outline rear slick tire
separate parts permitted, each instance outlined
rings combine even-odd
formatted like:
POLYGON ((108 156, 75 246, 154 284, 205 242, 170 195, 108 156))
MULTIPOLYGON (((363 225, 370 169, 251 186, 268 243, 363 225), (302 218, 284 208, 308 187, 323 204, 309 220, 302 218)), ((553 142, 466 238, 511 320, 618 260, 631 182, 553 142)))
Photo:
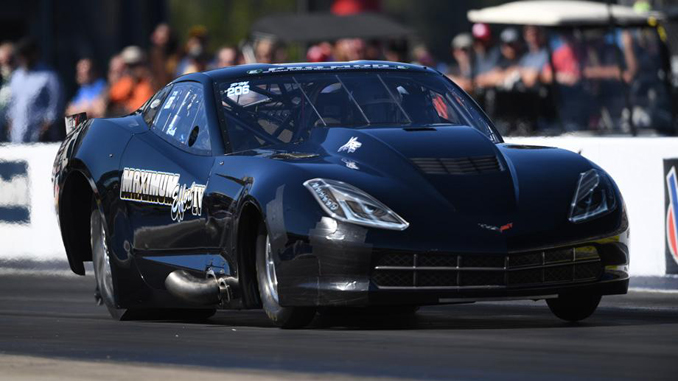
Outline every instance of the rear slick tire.
POLYGON ((92 252, 92 259, 96 284, 99 295, 111 316, 114 320, 124 320, 127 310, 117 308, 114 284, 114 277, 109 258, 110 253, 108 249, 106 229, 105 229, 101 212, 97 208, 96 202, 92 201, 92 208, 90 218, 90 241, 92 252))
POLYGON ((279 327, 288 329, 301 328, 307 326, 314 319, 316 312, 316 308, 312 307, 284 307, 279 304, 277 281, 277 276, 275 262, 271 248, 269 236, 264 223, 262 222, 259 227, 257 236, 255 249, 256 253, 256 267, 258 286, 263 309, 271 321, 279 327))
POLYGON ((570 322, 577 322, 586 319, 594 313, 598 306, 601 300, 601 295, 581 294, 562 294, 557 298, 546 300, 547 304, 554 315, 563 320, 570 322))
POLYGON ((136 309, 130 309, 118 308, 116 301, 115 278, 110 259, 111 254, 108 247, 107 234, 103 221, 103 215, 98 209, 95 201, 92 201, 92 208, 90 218, 90 241, 92 252, 92 259, 98 294, 113 319, 121 321, 132 320, 169 320, 192 321, 204 321, 215 315, 216 309, 136 309))

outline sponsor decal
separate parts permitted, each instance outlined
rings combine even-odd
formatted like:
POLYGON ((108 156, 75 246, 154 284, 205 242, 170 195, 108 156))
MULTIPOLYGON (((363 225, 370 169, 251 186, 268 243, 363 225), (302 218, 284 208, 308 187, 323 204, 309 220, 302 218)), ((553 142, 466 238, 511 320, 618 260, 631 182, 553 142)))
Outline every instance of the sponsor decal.
POLYGON ((486 224, 478 224, 478 226, 484 229, 497 232, 499 233, 503 233, 503 232, 513 228, 513 223, 511 222, 504 225, 499 226, 495 226, 486 224))
POLYGON ((197 216, 201 215, 202 207, 202 200, 205 187, 204 185, 197 185, 194 181, 188 189, 185 184, 179 187, 174 195, 171 210, 171 216, 173 221, 181 222, 184 218, 184 215, 187 210, 190 210, 192 215, 197 216))
POLYGON ((409 68, 403 65, 383 64, 335 64, 333 65, 310 65, 306 66, 302 65, 297 66, 277 67, 273 67, 265 69, 256 69, 247 71, 247 74, 261 74, 285 72, 323 71, 336 70, 385 69, 396 69, 405 70, 409 68))
POLYGON ((249 81, 246 81, 242 82, 236 82, 231 84, 227 90, 227 96, 231 98, 233 98, 240 95, 244 95, 249 93, 250 92, 249 81))
POLYGON ((339 148, 337 152, 341 152, 345 151, 348 153, 352 153, 362 146, 362 143, 359 142, 357 137, 351 137, 348 142, 339 148))
POLYGON ((7 161, 5 162, 0 162, 0 223, 30 223, 30 186, 28 174, 28 163, 25 161, 7 161))
MULTIPOLYGON (((667 274, 676 273, 678 269, 678 226, 677 222, 678 210, 678 180, 676 176, 676 171, 675 166, 670 166, 665 176, 666 184, 666 219, 666 241, 667 247, 666 254, 667 274)), ((665 160, 665 171, 667 169, 665 160)))
POLYGON ((359 170, 359 169, 358 165, 354 161, 346 159, 347 158, 342 158, 342 162, 344 162, 347 168, 349 168, 355 170, 359 170))
POLYGON ((173 91, 171 95, 168 99, 164 107, 162 108, 165 110, 167 110, 171 108, 179 92, 176 90, 174 91, 173 91))
POLYGON ((121 181, 120 192, 120 199, 130 201, 171 206, 171 220, 179 222, 183 220, 186 211, 190 211, 192 215, 199 216, 202 211, 202 202, 205 186, 193 182, 190 187, 179 182, 180 178, 179 174, 131 168, 124 168, 121 181))

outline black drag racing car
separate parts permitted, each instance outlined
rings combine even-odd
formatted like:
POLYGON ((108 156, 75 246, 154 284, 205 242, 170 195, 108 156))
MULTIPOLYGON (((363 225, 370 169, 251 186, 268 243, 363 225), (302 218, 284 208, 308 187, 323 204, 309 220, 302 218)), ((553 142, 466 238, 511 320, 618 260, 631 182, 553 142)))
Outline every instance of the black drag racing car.
POLYGON ((310 322, 319 308, 354 307, 382 308, 392 313, 413 313, 418 306, 504 299, 545 299, 556 316, 573 322, 592 315, 602 296, 628 292, 628 222, 621 193, 606 172, 578 154, 553 148, 507 144, 472 99, 442 74, 424 67, 395 63, 364 61, 332 64, 249 65, 188 75, 169 83, 135 113, 124 117, 81 121, 71 130, 56 156, 53 175, 55 203, 71 271, 84 276, 84 262, 93 261, 98 297, 114 318, 132 318, 143 311, 159 311, 164 316, 209 317, 219 308, 261 308, 281 327, 302 327, 310 322))

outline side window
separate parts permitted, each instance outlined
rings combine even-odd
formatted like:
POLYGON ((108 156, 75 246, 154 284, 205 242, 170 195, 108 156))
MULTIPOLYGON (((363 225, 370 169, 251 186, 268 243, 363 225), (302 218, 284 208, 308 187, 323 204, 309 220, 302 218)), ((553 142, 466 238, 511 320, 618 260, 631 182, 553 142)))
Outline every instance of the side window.
POLYGON ((156 93, 147 104, 145 108, 142 113, 145 121, 148 126, 150 126, 157 113, 160 109, 160 107, 165 98, 171 89, 173 85, 168 85, 156 93))
POLYGON ((175 84, 169 92, 164 102, 157 112, 152 124, 152 130, 161 137, 175 145, 190 152, 203 153, 209 153, 211 148, 207 118, 204 106, 204 96, 201 84, 189 82, 175 84))

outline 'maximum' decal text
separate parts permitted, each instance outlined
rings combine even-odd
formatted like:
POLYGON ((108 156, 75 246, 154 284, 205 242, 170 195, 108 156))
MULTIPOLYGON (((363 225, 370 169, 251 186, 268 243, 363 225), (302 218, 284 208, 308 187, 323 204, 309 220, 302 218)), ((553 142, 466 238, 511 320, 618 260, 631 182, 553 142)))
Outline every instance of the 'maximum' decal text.
POLYGON ((121 182, 120 195, 121 199, 126 200, 144 202, 171 206, 179 184, 179 174, 175 174, 130 168, 124 168, 121 182))
POLYGON ((202 212, 202 198, 206 186, 193 182, 189 188, 186 184, 179 184, 180 175, 177 174, 129 168, 124 168, 121 182, 120 193, 120 199, 125 200, 164 205, 171 206, 171 219, 178 222, 183 221, 185 212, 189 210, 192 215, 199 216, 202 212))

